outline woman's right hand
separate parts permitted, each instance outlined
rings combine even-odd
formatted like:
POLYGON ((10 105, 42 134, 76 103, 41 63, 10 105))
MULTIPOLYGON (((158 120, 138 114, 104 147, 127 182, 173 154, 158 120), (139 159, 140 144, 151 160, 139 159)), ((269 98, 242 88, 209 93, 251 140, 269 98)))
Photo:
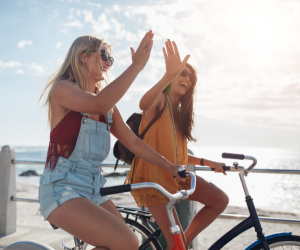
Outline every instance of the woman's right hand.
POLYGON ((152 30, 150 30, 150 31, 146 33, 139 46, 137 50, 135 51, 131 46, 132 62, 133 60, 132 65, 140 71, 144 68, 149 59, 153 44, 153 39, 154 33, 153 35, 152 30))
POLYGON ((181 177, 178 173, 178 169, 181 167, 184 167, 186 169, 188 168, 184 165, 179 165, 171 164, 170 168, 169 169, 170 174, 178 180, 181 181, 185 181, 185 178, 181 177))
POLYGON ((166 74, 171 80, 169 81, 172 81, 176 76, 180 74, 185 67, 190 55, 188 55, 183 59, 185 60, 181 61, 177 46, 175 42, 173 40, 172 44, 171 41, 168 39, 165 44, 166 44, 166 48, 163 48, 164 58, 165 58, 166 70, 166 74))

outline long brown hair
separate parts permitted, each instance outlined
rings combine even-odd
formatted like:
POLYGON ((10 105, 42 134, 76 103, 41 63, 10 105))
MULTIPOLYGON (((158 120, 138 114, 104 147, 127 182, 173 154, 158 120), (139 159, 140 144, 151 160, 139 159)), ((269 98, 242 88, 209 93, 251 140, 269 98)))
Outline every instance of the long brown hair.
MULTIPOLYGON (((180 99, 177 112, 178 112, 179 122, 180 129, 183 131, 183 135, 190 141, 196 141, 196 137, 193 137, 192 132, 194 125, 194 112, 193 108, 194 100, 194 93, 196 92, 197 74, 195 67, 188 63, 186 64, 191 70, 195 77, 195 81, 188 90, 186 94, 180 98, 180 99)), ((171 84, 169 84, 164 90, 163 92, 168 93, 170 92, 171 88, 171 84)))
MULTIPOLYGON (((87 85, 84 77, 87 72, 82 63, 79 56, 83 55, 89 56, 92 52, 90 51, 95 50, 99 52, 95 54, 97 62, 101 62, 100 57, 101 56, 100 51, 101 45, 104 44, 106 45, 111 55, 112 53, 112 45, 96 37, 92 36, 86 35, 77 38, 72 44, 62 65, 58 71, 52 75, 39 100, 40 101, 45 98, 44 107, 47 107, 48 111, 48 124, 51 120, 51 108, 50 110, 51 92, 52 88, 57 81, 65 80, 69 81, 78 86, 80 89, 85 90, 87 85)), ((94 93, 97 94, 103 87, 101 81, 96 83, 94 93)), ((106 85, 109 80, 108 78, 105 79, 106 85)), ((99 68, 101 71, 101 66, 99 63, 99 68)))

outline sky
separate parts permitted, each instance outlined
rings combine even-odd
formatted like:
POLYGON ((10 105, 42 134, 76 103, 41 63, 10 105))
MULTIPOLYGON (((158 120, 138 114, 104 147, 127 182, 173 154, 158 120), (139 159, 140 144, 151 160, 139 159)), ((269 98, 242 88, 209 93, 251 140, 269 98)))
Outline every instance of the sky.
POLYGON ((25 146, 47 146, 49 142, 49 132, 46 111, 38 100, 49 78, 60 66, 72 42, 81 35, 94 35, 113 44, 115 64, 112 68, 113 79, 119 76, 131 63, 130 47, 137 48, 146 31, 151 29, 154 34, 154 44, 149 62, 136 79, 129 90, 117 105, 125 121, 134 112, 139 111, 139 101, 145 92, 158 82, 165 72, 165 67, 162 49, 167 38, 176 42, 182 59, 188 54, 192 55, 188 61, 197 68, 198 80, 195 105, 195 122, 194 135, 198 138, 197 142, 188 145, 206 147, 267 147, 300 148, 300 1, 280 0, 225 0, 221 1, 189 0, 142 0, 102 1, 65 0, 0 0, 0 145, 25 146))

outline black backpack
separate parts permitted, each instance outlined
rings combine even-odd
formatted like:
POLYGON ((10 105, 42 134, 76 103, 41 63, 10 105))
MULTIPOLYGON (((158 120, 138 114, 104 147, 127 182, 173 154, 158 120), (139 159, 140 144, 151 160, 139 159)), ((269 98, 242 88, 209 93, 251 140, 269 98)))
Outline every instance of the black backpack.
MULTIPOLYGON (((139 128, 141 121, 142 117, 142 113, 134 113, 130 116, 126 122, 130 128, 139 138, 143 139, 143 138, 146 133, 155 122, 159 119, 160 119, 164 112, 166 108, 166 99, 163 108, 159 112, 148 125, 140 135, 139 132, 139 128)), ((128 149, 118 140, 115 144, 113 149, 113 153, 114 155, 117 159, 115 166, 115 171, 117 167, 119 160, 123 161, 125 165, 126 164, 131 165, 134 157, 134 154, 128 149)))

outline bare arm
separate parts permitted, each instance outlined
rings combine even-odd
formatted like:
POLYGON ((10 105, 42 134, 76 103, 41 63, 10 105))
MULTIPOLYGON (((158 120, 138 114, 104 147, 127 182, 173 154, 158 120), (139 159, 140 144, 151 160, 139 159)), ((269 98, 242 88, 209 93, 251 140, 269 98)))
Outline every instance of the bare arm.
MULTIPOLYGON (((222 167, 222 166, 226 166, 225 163, 220 163, 212 161, 205 159, 203 159, 203 165, 212 168, 216 169, 215 170, 215 172, 221 172, 226 175, 226 173, 222 167)), ((199 158, 191 155, 188 155, 188 164, 195 165, 200 165, 201 159, 203 158, 199 158)))
POLYGON ((180 177, 177 173, 178 168, 182 165, 175 165, 171 163, 166 159, 154 150, 145 142, 136 136, 130 128, 126 124, 123 120, 116 106, 113 114, 113 123, 111 129, 111 133, 126 147, 131 151, 142 159, 152 164, 167 170, 174 176, 179 180, 184 181, 184 178, 180 177))
POLYGON ((146 111, 153 108, 157 108, 159 105, 161 108, 164 102, 164 99, 162 95, 162 91, 170 84, 177 75, 179 75, 184 68, 190 56, 188 54, 182 62, 181 61, 177 46, 175 42, 172 42, 168 39, 166 42, 166 48, 163 48, 164 55, 166 67, 166 72, 160 81, 153 87, 149 91, 145 93, 140 102, 140 110, 146 111))
POLYGON ((153 35, 152 31, 148 31, 142 40, 133 58, 132 64, 116 79, 108 85, 96 95, 91 93, 87 93, 79 89, 71 83, 67 81, 61 81, 56 84, 55 85, 52 90, 52 96, 59 105, 67 109, 82 112, 94 114, 105 114, 114 107, 114 106, 123 96, 129 88, 136 77, 146 64, 149 58, 153 43, 153 35), (148 49, 146 52, 145 47, 147 43, 148 49))

